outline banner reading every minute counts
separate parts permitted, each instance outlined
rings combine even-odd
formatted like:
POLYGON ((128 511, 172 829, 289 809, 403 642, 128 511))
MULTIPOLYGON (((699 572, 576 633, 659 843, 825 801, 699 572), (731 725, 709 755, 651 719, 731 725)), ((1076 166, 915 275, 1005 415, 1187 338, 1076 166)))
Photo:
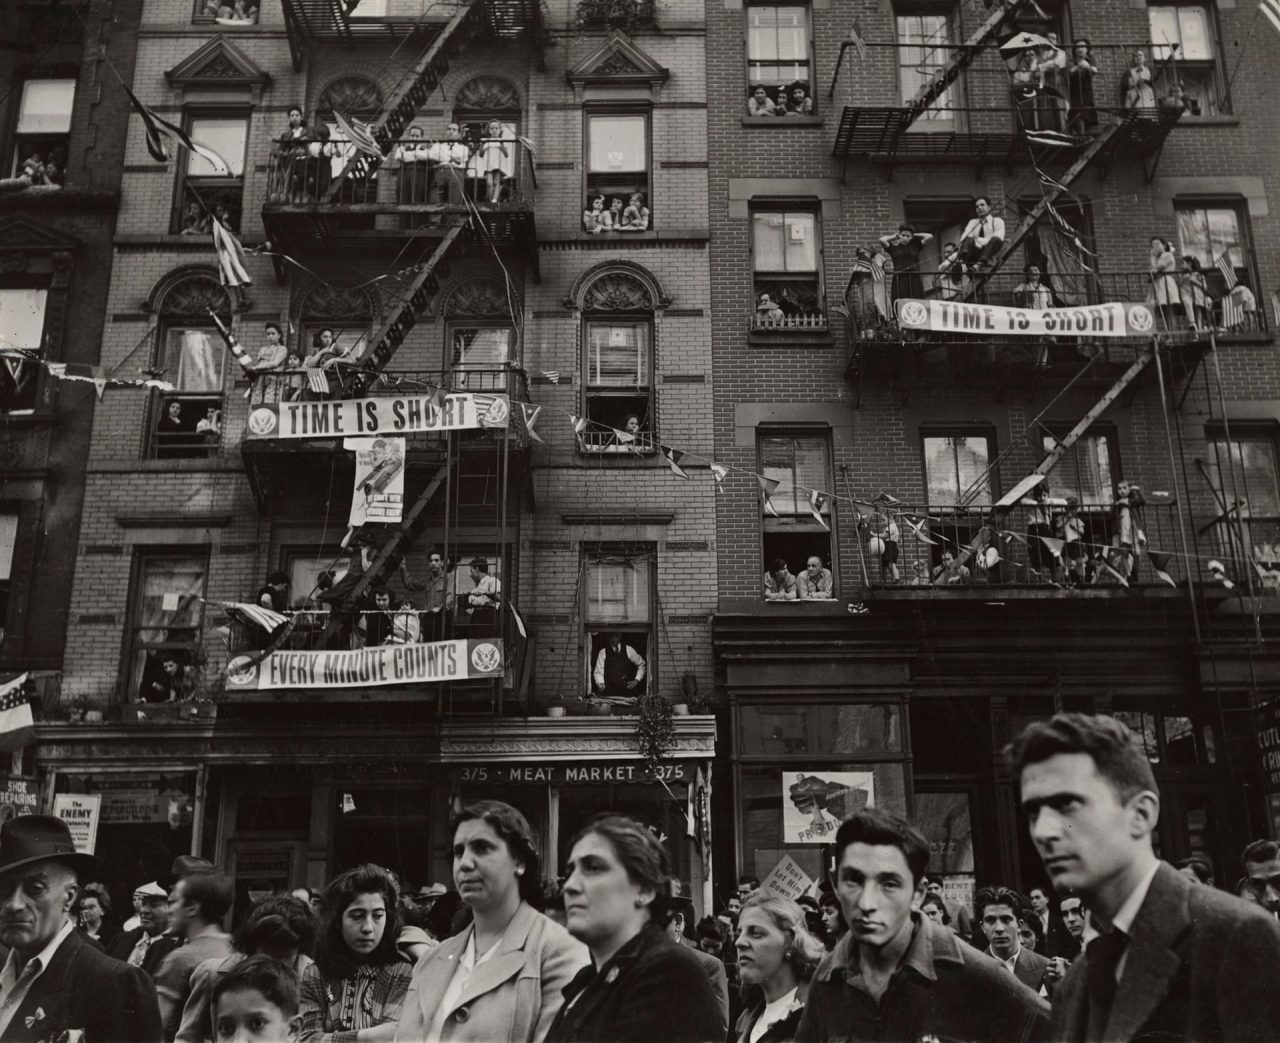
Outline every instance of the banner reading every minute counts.
POLYGON ((434 682, 500 676, 504 668, 503 641, 496 639, 460 639, 450 641, 376 647, 350 651, 318 651, 274 652, 257 665, 249 665, 249 657, 235 658, 228 666, 227 689, 258 689, 362 687, 434 682))
POLYGON ((408 395, 358 399, 287 402, 254 406, 250 411, 246 436, 251 439, 292 439, 353 437, 379 434, 398 435, 475 428, 504 428, 508 425, 509 401, 506 394, 454 393, 446 396, 437 408, 427 395, 408 395))

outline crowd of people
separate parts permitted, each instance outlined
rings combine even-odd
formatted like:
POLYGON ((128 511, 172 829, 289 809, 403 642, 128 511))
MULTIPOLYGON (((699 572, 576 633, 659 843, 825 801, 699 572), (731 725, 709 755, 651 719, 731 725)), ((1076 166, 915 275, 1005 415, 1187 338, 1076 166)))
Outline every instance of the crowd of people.
POLYGON ((786 897, 745 876, 718 916, 692 924, 694 910, 658 832, 634 818, 605 812, 578 831, 560 875, 544 882, 537 841, 522 813, 502 801, 483 800, 457 810, 449 829, 453 884, 410 889, 391 869, 367 863, 341 873, 322 890, 257 894, 230 935, 224 929, 235 896, 232 880, 206 860, 182 855, 166 878, 137 886, 132 920, 113 929, 108 889, 90 882, 102 867, 94 856, 77 853, 65 822, 41 814, 10 819, 0 829, 0 1039, 138 1043, 265 1040, 316 1043, 375 1041, 772 1043, 879 1040, 1265 1041, 1280 1039, 1280 995, 1265 972, 1280 956, 1280 844, 1262 839, 1246 848, 1236 897, 1217 888, 1207 859, 1193 856, 1174 869, 1154 853, 1161 798, 1148 760, 1124 725, 1109 716, 1061 714, 1027 727, 1006 751, 1027 826, 1048 880, 1023 894, 1004 886, 983 887, 970 903, 946 901, 946 879, 929 871, 929 843, 913 823, 891 811, 865 806, 842 821, 827 854, 830 873, 815 896, 786 897))

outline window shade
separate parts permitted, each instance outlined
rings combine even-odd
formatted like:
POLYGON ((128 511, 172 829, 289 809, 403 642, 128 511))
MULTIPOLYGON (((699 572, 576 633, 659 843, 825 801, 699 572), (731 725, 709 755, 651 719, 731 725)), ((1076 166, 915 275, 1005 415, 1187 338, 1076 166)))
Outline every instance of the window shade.
POLYGON ((622 561, 594 562, 589 564, 587 570, 587 618, 589 623, 598 624, 631 623, 649 623, 649 575, 647 559, 640 558, 622 561))

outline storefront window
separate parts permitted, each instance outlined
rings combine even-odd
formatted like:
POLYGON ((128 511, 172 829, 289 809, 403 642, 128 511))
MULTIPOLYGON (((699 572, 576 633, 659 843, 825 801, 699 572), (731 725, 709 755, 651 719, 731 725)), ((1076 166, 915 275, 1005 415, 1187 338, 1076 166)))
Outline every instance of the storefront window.
MULTIPOLYGON (((690 846, 686 839, 686 787, 682 784, 668 784, 669 788, 657 783, 618 785, 567 785, 559 788, 560 826, 556 875, 560 874, 568 860, 572 838, 596 815, 605 812, 630 816, 655 830, 672 858, 672 873, 688 887, 691 882, 690 846)), ((553 876, 549 866, 546 876, 553 876)))
POLYGON ((915 799, 916 812, 914 821, 928 839, 930 847, 930 870, 948 875, 975 872, 975 864, 969 794, 965 792, 939 792, 935 793, 917 792, 915 799))
POLYGON ((783 705, 743 706, 740 711, 740 752, 745 755, 845 755, 853 749, 863 754, 897 752, 901 749, 901 728, 899 707, 890 705, 830 705, 783 705))
POLYGON ((369 787, 334 787, 333 798, 337 804, 334 833, 334 868, 336 873, 369 862, 393 868, 412 884, 428 883, 431 872, 431 790, 426 787, 395 786, 369 787))

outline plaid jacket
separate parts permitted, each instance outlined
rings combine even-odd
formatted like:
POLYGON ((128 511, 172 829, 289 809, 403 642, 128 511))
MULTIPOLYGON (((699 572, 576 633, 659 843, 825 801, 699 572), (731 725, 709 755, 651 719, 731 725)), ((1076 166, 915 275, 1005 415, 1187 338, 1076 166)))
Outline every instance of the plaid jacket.
POLYGON ((326 981, 315 964, 306 968, 300 983, 301 1043, 356 1043, 358 1030, 398 1021, 405 995, 413 974, 413 965, 402 960, 388 965, 363 969, 354 976, 332 982, 326 981))

